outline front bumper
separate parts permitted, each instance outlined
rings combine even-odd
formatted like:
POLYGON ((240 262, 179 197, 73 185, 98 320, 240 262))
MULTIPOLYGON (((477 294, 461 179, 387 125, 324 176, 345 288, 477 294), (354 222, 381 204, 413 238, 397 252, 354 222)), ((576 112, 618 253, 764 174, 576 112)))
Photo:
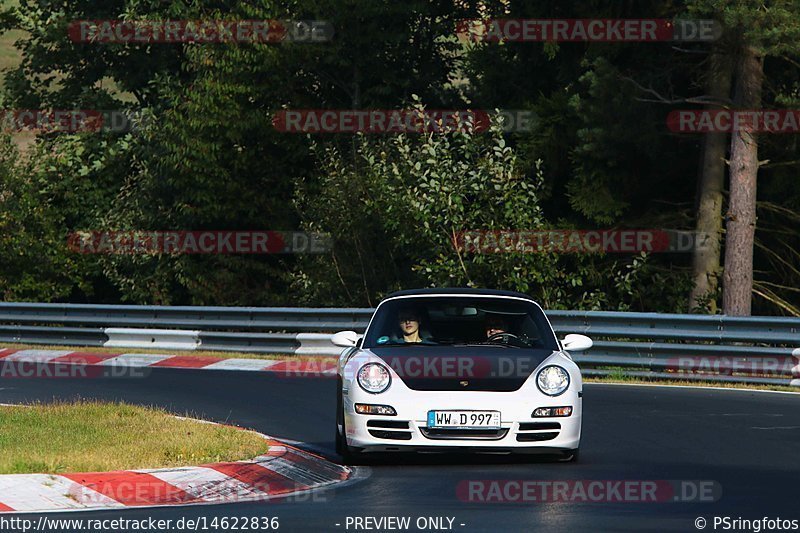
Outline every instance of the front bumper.
POLYGON ((578 448, 580 443, 582 411, 582 394, 577 389, 569 389, 559 397, 551 397, 525 389, 512 392, 455 392, 408 391, 404 394, 388 392, 374 396, 363 392, 356 386, 343 396, 347 444, 363 452, 420 451, 454 451, 498 453, 544 453, 578 448), (495 410, 501 412, 501 430, 433 430, 427 426, 427 414, 429 410, 495 410), (363 415, 354 412, 354 403, 391 405, 397 412, 396 416, 363 415), (549 417, 533 418, 532 413, 537 407, 571 406, 573 411, 570 417, 549 417))

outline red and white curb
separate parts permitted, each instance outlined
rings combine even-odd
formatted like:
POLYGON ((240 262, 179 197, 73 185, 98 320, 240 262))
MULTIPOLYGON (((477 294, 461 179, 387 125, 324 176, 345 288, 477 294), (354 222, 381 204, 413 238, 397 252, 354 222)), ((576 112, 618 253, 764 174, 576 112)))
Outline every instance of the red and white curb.
POLYGON ((353 475, 353 470, 269 437, 265 437, 269 444, 268 452, 252 460, 209 464, 193 467, 53 475, 39 474, 0 475, 0 513, 58 512, 117 509, 129 507, 157 507, 179 505, 220 504, 286 498, 347 481, 353 475))
POLYGON ((43 377, 41 368, 31 369, 24 365, 70 365, 94 367, 98 370, 105 368, 173 368, 211 370, 238 371, 273 372, 295 377, 336 376, 336 358, 274 360, 264 359, 227 359, 202 356, 183 356, 171 354, 152 354, 130 353, 108 354, 86 352, 30 349, 26 350, 0 349, 0 377, 43 377))

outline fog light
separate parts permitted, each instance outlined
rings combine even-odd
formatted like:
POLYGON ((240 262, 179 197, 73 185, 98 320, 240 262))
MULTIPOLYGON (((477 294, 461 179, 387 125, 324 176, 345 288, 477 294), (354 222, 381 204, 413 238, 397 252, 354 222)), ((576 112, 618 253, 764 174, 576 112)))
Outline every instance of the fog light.
POLYGON ((572 412, 572 406, 564 406, 560 407, 536 408, 532 414, 532 417, 566 417, 571 416, 572 412))
POLYGON ((363 404, 355 403, 355 411, 360 414, 382 415, 387 416, 395 416, 396 412, 394 408, 390 406, 385 405, 381 405, 363 404))

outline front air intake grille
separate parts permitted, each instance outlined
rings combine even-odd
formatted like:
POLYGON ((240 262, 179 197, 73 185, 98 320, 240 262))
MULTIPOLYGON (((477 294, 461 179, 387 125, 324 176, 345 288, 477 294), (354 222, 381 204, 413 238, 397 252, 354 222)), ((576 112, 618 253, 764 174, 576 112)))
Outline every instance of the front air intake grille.
POLYGON ((534 422, 530 423, 520 423, 519 428, 520 431, 541 430, 561 430, 561 425, 557 422, 534 422))
POLYGON ((466 440, 501 440, 508 432, 508 428, 494 429, 452 429, 430 428, 420 428, 421 433, 428 439, 439 440, 451 439, 466 440))
POLYGON ((367 423, 367 427, 374 427, 396 429, 408 429, 409 425, 408 421, 382 420, 368 420, 367 423))
POLYGON ((559 434, 559 432, 544 432, 540 433, 523 433, 517 434, 517 442, 528 442, 545 441, 555 439, 559 434))
POLYGON ((369 429, 368 431, 373 437, 381 439, 404 440, 411 440, 412 436, 411 432, 395 431, 381 430, 369 429))

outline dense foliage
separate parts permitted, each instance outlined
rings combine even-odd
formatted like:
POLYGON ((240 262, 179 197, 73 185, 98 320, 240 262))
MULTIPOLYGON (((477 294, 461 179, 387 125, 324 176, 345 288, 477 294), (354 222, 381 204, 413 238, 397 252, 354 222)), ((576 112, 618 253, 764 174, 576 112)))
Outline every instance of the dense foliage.
MULTIPOLYGON (((140 117, 129 131, 39 132, 32 141, 26 132, 7 131, 0 139, 0 286, 4 300, 223 305, 371 305, 391 290, 420 286, 464 286, 506 288, 531 293, 549 307, 678 312, 715 312, 724 290, 712 282, 708 291, 692 300, 692 254, 471 253, 459 247, 457 236, 466 231, 619 228, 696 229, 705 134, 674 133, 665 124, 670 111, 709 106, 708 83, 721 74, 710 67, 712 50, 736 64, 744 50, 757 50, 764 63, 763 109, 796 108, 800 99, 799 5, 792 1, 657 0, 560 2, 486 1, 296 0, 288 3, 207 1, 165 3, 146 0, 20 2, 0 15, 6 47, 16 46, 22 59, 5 70, 1 97, 4 109, 119 109, 140 117), (727 29, 716 43, 465 42, 455 35, 459 19, 476 18, 715 18, 727 29), (66 36, 69 22, 82 19, 284 19, 329 21, 336 31, 331 42, 197 44, 74 43, 66 36), (323 255, 165 254, 127 255, 77 254, 66 245, 71 231, 126 230, 302 230, 330 233, 334 250, 323 255), (531 131, 505 131, 497 120, 487 132, 469 126, 452 133, 283 133, 272 122, 276 112, 287 109, 426 109, 528 110, 537 117, 531 131)), ((754 245, 753 313, 800 315, 800 186, 795 135, 759 135, 758 220, 754 245)), ((729 82, 720 105, 735 105, 735 89, 729 82)), ((725 190, 719 212, 705 213, 725 226, 725 190)), ((712 163, 722 169, 731 155, 724 153, 712 163)), ((724 246, 724 233, 713 236, 724 246)))

